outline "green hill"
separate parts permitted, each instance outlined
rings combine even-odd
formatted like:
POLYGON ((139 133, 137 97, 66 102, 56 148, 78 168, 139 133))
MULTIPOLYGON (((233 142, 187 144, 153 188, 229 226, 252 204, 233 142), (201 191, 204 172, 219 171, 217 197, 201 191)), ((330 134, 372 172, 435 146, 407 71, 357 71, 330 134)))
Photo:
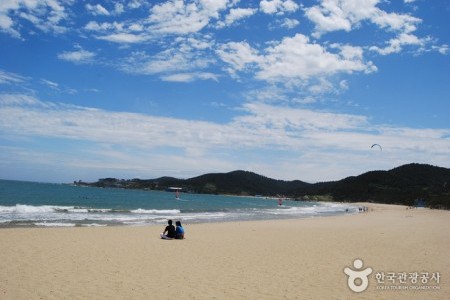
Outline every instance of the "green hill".
POLYGON ((371 201, 381 203, 398 203, 408 205, 414 205, 415 200, 421 198, 427 200, 429 206, 434 207, 444 206, 450 208, 450 169, 421 164, 407 164, 388 171, 371 171, 355 177, 349 177, 334 183, 327 188, 335 200, 358 201, 371 201))
POLYGON ((102 187, 109 187, 158 190, 166 190, 172 187, 180 187, 185 192, 216 194, 251 195, 273 196, 282 195, 300 200, 307 199, 343 201, 355 202, 360 201, 369 201, 381 203, 413 205, 417 199, 425 199, 427 206, 450 209, 450 169, 428 165, 415 163, 401 166, 388 171, 371 171, 357 176, 353 176, 337 181, 310 184, 299 180, 289 181, 277 180, 246 171, 235 171, 227 173, 211 173, 187 179, 179 179, 171 177, 162 177, 154 179, 134 179, 128 180, 109 178, 101 179, 94 183, 75 182, 75 184, 102 187))
POLYGON ((192 190, 199 193, 212 193, 223 194, 246 195, 256 195, 275 196, 281 194, 287 194, 292 195, 295 190, 308 186, 310 184, 300 181, 287 181, 271 179, 248 171, 235 171, 227 173, 219 173, 207 174, 186 180, 185 184, 192 190))

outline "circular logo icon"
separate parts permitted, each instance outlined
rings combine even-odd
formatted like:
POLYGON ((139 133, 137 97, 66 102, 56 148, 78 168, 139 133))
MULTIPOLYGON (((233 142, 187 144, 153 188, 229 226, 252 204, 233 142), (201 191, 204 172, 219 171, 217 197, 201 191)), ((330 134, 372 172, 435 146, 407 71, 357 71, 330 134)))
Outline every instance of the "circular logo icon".
POLYGON ((372 273, 373 269, 369 267, 363 270, 362 269, 363 265, 363 261, 359 259, 355 259, 353 263, 353 267, 357 270, 350 269, 352 268, 347 267, 344 269, 344 273, 348 276, 348 285, 351 290, 358 293, 366 290, 368 286, 368 276, 372 273), (358 279, 362 282, 358 286, 356 283, 357 278, 358 279))

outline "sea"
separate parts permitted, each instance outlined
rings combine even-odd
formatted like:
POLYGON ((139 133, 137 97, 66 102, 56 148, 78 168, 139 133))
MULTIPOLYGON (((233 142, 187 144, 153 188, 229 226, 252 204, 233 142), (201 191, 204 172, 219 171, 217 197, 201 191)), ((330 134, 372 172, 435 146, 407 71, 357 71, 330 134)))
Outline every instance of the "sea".
POLYGON ((133 226, 165 224, 168 219, 179 220, 183 223, 197 223, 260 220, 316 217, 357 213, 359 207, 349 204, 284 200, 281 206, 275 198, 180 193, 178 199, 173 192, 108 188, 85 187, 65 184, 42 183, 0 180, 0 227, 44 227, 109 226, 133 226))

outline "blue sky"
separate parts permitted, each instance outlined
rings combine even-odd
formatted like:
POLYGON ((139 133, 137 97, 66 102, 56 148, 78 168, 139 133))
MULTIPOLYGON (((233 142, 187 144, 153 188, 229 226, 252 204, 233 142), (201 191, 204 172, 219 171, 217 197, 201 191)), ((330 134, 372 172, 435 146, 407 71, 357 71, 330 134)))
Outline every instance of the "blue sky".
POLYGON ((313 182, 339 179, 372 170, 385 170, 407 163, 415 162, 450 167, 450 49, 450 2, 442 0, 323 0, 307 1, 283 0, 239 1, 235 0, 149 1, 1 0, 0 6, 0 178, 52 182, 91 181, 104 177, 133 178, 155 178, 164 175, 187 178, 211 172, 226 172, 239 169, 252 171, 272 178, 313 182), (370 146, 375 143, 382 145, 383 151, 370 146))

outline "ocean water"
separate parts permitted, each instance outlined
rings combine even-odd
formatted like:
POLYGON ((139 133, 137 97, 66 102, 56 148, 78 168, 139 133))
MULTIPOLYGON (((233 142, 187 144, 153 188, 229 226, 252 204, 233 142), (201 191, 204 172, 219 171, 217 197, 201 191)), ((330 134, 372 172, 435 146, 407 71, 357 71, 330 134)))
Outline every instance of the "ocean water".
POLYGON ((278 200, 258 197, 245 197, 180 193, 178 200, 173 192, 84 187, 62 184, 38 183, 0 180, 0 227, 52 227, 138 225, 165 224, 168 219, 179 220, 183 223, 218 222, 245 220, 254 220, 313 217, 351 213, 356 213, 359 209, 353 205, 331 203, 311 202, 284 200, 282 206, 278 206, 278 200))

